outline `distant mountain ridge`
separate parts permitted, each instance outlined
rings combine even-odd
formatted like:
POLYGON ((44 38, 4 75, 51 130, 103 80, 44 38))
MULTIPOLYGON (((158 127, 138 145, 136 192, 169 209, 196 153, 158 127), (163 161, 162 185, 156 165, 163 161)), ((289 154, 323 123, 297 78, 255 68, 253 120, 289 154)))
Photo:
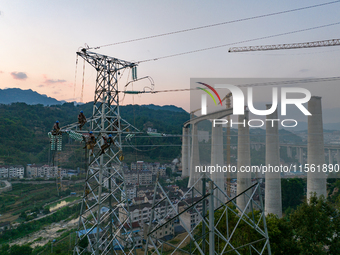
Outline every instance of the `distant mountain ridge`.
MULTIPOLYGON (((25 103, 31 105, 41 104, 45 106, 60 105, 67 101, 59 101, 54 98, 46 96, 30 89, 26 90, 23 90, 19 88, 8 88, 6 89, 0 89, 0 104, 8 104, 20 102, 21 103, 25 103)), ((164 110, 174 112, 186 112, 185 110, 179 107, 172 105, 168 105, 160 106, 152 104, 147 105, 140 105, 153 110, 164 110)), ((76 104, 83 104, 81 103, 75 103, 76 104)))
POLYGON ((17 88, 9 88, 7 89, 0 89, 0 104, 9 104, 18 102, 22 102, 27 104, 30 105, 41 104, 45 106, 52 105, 57 105, 65 103, 65 101, 59 101, 53 98, 49 97, 45 95, 42 95, 37 92, 30 90, 32 89, 24 90, 17 88))
POLYGON ((141 105, 142 107, 146 107, 150 109, 157 110, 164 110, 176 112, 186 112, 185 110, 179 107, 172 105, 168 105, 160 106, 152 104, 148 104, 150 105, 141 105))

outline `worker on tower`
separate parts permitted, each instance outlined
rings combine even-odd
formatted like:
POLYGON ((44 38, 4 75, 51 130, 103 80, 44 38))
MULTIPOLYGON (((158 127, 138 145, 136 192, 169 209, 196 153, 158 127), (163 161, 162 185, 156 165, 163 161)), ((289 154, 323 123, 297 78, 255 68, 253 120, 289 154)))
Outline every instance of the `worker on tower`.
POLYGON ((55 135, 59 134, 60 130, 59 123, 59 121, 57 120, 54 125, 53 127, 52 134, 55 135))
POLYGON ((81 110, 78 116, 78 122, 80 127, 80 131, 81 129, 85 124, 87 121, 85 116, 82 110, 81 110))
POLYGON ((101 147, 102 152, 100 153, 104 153, 105 150, 110 147, 111 143, 113 143, 113 139, 111 134, 110 133, 108 137, 102 136, 104 137, 102 137, 104 141, 104 143, 101 147))
POLYGON ((89 132, 90 135, 87 142, 87 149, 91 151, 91 157, 94 153, 94 147, 96 143, 96 139, 92 131, 89 132))

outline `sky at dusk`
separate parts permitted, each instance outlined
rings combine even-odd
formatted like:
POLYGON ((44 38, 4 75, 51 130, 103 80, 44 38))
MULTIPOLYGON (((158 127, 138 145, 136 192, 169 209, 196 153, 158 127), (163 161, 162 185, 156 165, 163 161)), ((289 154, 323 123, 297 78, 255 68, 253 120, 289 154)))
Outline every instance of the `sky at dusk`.
MULTIPOLYGON (((92 47, 128 40, 260 15, 328 2, 330 1, 221 1, 180 1, 176 0, 168 1, 73 1, 11 0, 0 3, 0 89, 11 88, 31 89, 59 100, 80 101, 81 87, 83 76, 83 61, 80 57, 76 70, 76 52, 86 44, 92 47), (74 88, 75 74, 76 72, 76 87, 74 88)), ((154 79, 155 90, 190 88, 190 78, 275 78, 326 77, 339 76, 340 60, 340 46, 318 48, 244 53, 228 53, 229 46, 175 57, 140 63, 137 69, 138 77, 150 76, 154 79)), ((100 48, 92 51, 129 61, 139 61, 231 43, 339 22, 340 2, 310 9, 234 23, 156 38, 100 48)), ((339 38, 340 24, 319 29, 234 45, 238 46, 304 42, 339 38)), ((165 105, 172 104, 190 110, 189 92, 173 92, 171 93, 147 94, 136 96, 126 95, 121 104, 150 104, 165 105)), ((95 70, 89 65, 85 65, 84 86, 84 102, 93 101, 96 74, 95 70)), ((128 89, 141 90, 150 84, 148 80, 130 84, 128 89)), ((120 80, 121 89, 130 79, 126 73, 120 80)))

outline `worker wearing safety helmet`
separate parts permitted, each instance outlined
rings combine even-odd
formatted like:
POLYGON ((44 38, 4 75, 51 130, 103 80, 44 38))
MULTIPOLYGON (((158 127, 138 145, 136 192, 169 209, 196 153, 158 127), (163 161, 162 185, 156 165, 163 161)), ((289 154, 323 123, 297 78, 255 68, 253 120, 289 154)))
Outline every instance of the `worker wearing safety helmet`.
POLYGON ((88 137, 86 145, 88 150, 90 150, 91 153, 89 154, 92 155, 94 154, 94 147, 96 143, 96 139, 92 131, 89 132, 89 137, 88 137))
POLYGON ((109 134, 108 137, 103 136, 104 143, 101 147, 102 152, 103 154, 105 150, 110 147, 111 143, 113 143, 113 141, 112 134, 109 134))
POLYGON ((80 111, 79 115, 78 116, 78 121, 80 129, 81 131, 81 129, 85 124, 87 121, 85 116, 83 112, 84 111, 80 111))
POLYGON ((59 125, 59 121, 57 120, 54 124, 52 133, 56 134, 59 133, 60 129, 59 125))

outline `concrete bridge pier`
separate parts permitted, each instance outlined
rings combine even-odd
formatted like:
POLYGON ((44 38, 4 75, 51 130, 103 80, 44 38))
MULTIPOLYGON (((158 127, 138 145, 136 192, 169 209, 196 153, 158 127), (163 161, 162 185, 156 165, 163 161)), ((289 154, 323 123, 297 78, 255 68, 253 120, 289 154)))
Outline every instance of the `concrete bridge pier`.
POLYGON ((333 158, 331 149, 328 150, 329 154, 329 164, 333 164, 333 158))
MULTIPOLYGON (((215 172, 211 173, 211 178, 220 189, 225 190, 225 179, 224 172, 218 170, 218 166, 222 169, 224 164, 223 149, 223 132, 222 125, 217 125, 214 127, 212 127, 212 131, 211 152, 211 166, 216 166, 215 170, 217 170, 215 172)), ((225 202, 225 197, 222 192, 218 189, 215 189, 214 192, 214 207, 216 208, 220 206, 221 204, 225 202)))
POLYGON ((287 146, 287 156, 290 158, 292 158, 292 148, 289 146, 287 146))
MULTIPOLYGON (((281 186, 281 172, 266 172, 265 177, 265 215, 272 213, 276 215, 280 218, 282 217, 282 209, 281 186)), ((279 166, 280 164, 279 145, 279 141, 278 122, 274 122, 266 121, 266 166, 279 166)), ((273 114, 267 115, 267 119, 278 119, 277 110, 273 114)), ((271 105, 266 105, 269 110, 271 107, 271 105)))
MULTIPOLYGON (((313 164, 317 165, 321 165, 325 163, 324 148, 323 128, 322 113, 321 97, 312 96, 308 104, 308 110, 312 115, 308 116, 308 127, 307 162, 309 165, 313 164)), ((316 193, 317 196, 327 196, 326 185, 326 174, 322 172, 318 173, 319 172, 307 172, 307 200, 310 200, 311 194, 316 193)))
MULTIPOLYGON (((191 158, 189 178, 188 187, 192 187, 202 174, 203 173, 201 173, 197 171, 196 173, 196 166, 200 166, 199 151, 198 136, 197 127, 198 129, 197 124, 193 124, 192 127, 192 137, 191 154, 191 158)), ((202 187, 201 182, 198 182, 195 187, 200 193, 202 191, 202 187)))
POLYGON ((299 163, 302 165, 304 165, 303 148, 301 147, 297 148, 299 149, 299 163))
MULTIPOLYGON (((249 113, 247 110, 244 115, 238 115, 238 122, 243 124, 238 124, 238 137, 237 160, 237 167, 238 171, 237 176, 237 194, 239 194, 251 186, 251 172, 240 172, 241 167, 249 166, 251 165, 250 152, 250 139, 248 121, 249 117, 249 113)), ((247 200, 249 200, 248 196, 244 195, 237 197, 237 204, 241 210, 245 210, 247 200)))
POLYGON ((182 166, 182 177, 188 177, 189 175, 189 141, 190 143, 189 134, 189 128, 187 127, 183 127, 182 140, 182 162, 181 160, 182 166))

